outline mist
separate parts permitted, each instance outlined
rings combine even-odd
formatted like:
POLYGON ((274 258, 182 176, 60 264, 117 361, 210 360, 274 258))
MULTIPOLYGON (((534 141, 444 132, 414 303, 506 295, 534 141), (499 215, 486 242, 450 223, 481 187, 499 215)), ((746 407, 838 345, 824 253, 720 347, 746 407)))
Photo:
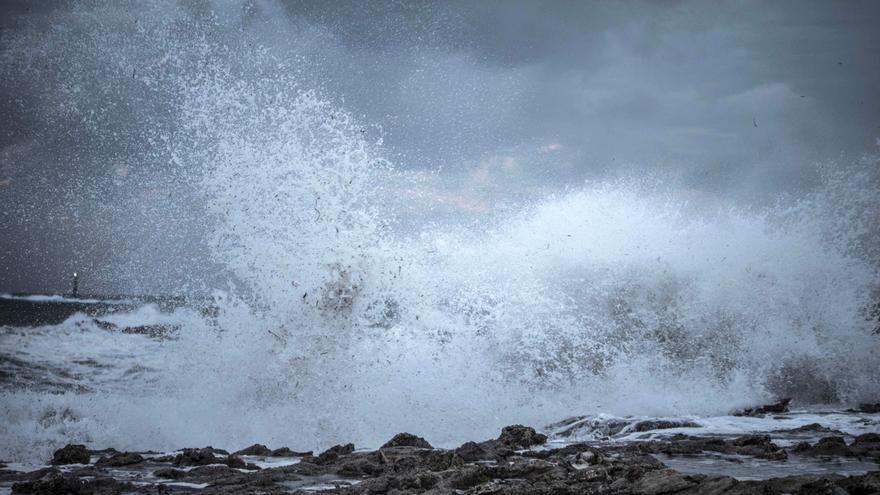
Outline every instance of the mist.
POLYGON ((228 276, 211 261, 207 246, 206 202, 191 180, 204 163, 181 163, 173 150, 181 138, 180 110, 187 80, 222 70, 242 81, 284 79, 281 98, 294 99, 298 91, 313 91, 353 115, 371 142, 379 142, 397 177, 419 178, 418 191, 404 185, 396 220, 405 230, 432 222, 479 225, 552 194, 611 179, 646 175, 709 209, 720 204, 759 208, 813 192, 820 184, 820 166, 855 163, 876 152, 880 121, 880 66, 870 47, 880 46, 880 10, 874 2, 820 3, 743 3, 718 7, 695 2, 558 3, 553 6, 483 2, 398 3, 220 2, 160 2, 149 5, 111 2, 4 3, 0 36, 2 80, 0 154, 0 263, 2 291, 65 292, 71 271, 80 271, 83 291, 98 293, 183 293, 225 285, 228 276))
MULTIPOLYGON (((482 444, 494 469, 507 469, 519 448, 616 441, 535 455, 522 463, 572 487, 600 468, 607 483, 622 472, 651 477, 666 464, 639 449, 661 454, 691 447, 701 474, 708 465, 769 474, 865 472, 880 466, 880 6, 870 2, 4 2, 0 19, 0 459, 32 464, 36 470, 70 443, 81 465, 111 446, 140 456, 144 471, 126 478, 186 491, 228 474, 236 484, 342 474, 352 458, 383 465, 363 474, 389 473, 384 456, 343 447, 322 456, 287 451, 283 467, 266 455, 174 450, 200 444, 236 449, 256 442, 318 452, 334 444, 373 448, 405 430, 445 448, 452 470, 491 469, 453 447, 494 436, 504 424, 536 441, 482 444), (187 464, 186 456, 228 464, 160 479, 158 468, 187 464), (828 462, 805 459, 832 444, 839 458, 828 462)), ((0 490, 32 474, 1 475, 0 490)))

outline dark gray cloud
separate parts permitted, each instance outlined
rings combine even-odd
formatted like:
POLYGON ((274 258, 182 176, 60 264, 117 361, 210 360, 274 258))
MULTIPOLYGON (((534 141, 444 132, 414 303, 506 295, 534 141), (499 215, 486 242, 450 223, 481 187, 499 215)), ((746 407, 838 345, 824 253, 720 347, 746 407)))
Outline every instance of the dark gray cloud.
POLYGON ((701 194, 749 204, 764 204, 782 193, 798 194, 815 185, 814 164, 875 151, 880 126, 880 62, 875 52, 880 43, 880 6, 875 2, 553 2, 269 2, 232 3, 203 1, 143 5, 112 2, 4 2, 0 19, 0 58, 2 77, 0 151, 0 290, 39 291, 64 289, 70 266, 87 266, 97 291, 175 291, 205 259, 198 193, 187 188, 164 143, 173 136, 178 102, 171 79, 219 57, 240 78, 271 78, 276 71, 295 72, 302 88, 313 88, 343 106, 384 138, 386 153, 401 170, 439 170, 434 183, 438 197, 458 197, 471 213, 536 197, 558 188, 626 173, 658 172, 701 194), (221 48, 206 54, 197 51, 202 41, 221 48))

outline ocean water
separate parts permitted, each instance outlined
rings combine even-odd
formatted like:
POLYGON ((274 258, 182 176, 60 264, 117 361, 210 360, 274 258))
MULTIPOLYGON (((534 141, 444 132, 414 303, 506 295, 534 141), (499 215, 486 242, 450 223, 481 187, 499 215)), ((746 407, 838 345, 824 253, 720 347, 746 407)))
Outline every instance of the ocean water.
POLYGON ((399 431, 410 431, 442 447, 496 436, 503 425, 521 423, 542 427, 572 415, 698 418, 710 425, 747 429, 750 420, 724 420, 734 410, 786 397, 808 414, 880 399, 880 338, 877 334, 880 269, 877 247, 876 157, 820 167, 822 185, 809 194, 760 207, 707 200, 663 177, 628 177, 576 185, 527 200, 467 223, 413 215, 431 201, 422 177, 388 158, 382 141, 364 130, 381 123, 363 122, 262 50, 249 55, 265 72, 243 72, 228 46, 206 39, 180 41, 179 25, 169 37, 141 31, 132 42, 165 50, 149 73, 135 80, 169 107, 161 128, 174 131, 149 138, 156 155, 176 167, 175 179, 198 203, 211 265, 220 268, 222 284, 182 284, 174 303, 155 298, 6 294, 0 300, 6 309, 0 335, 0 460, 44 459, 66 442, 139 451, 210 445, 235 449, 257 442, 308 451, 350 440, 363 447, 377 446, 399 431))
MULTIPOLYGON (((2 459, 18 461, 44 459, 63 443, 78 442, 97 448, 168 451, 185 446, 212 445, 235 449, 257 442, 306 450, 346 441, 373 448, 400 430, 418 433, 441 447, 495 436, 501 426, 518 422, 541 427, 572 415, 695 418, 708 433, 767 431, 771 426, 727 415, 737 409, 789 396, 806 417, 878 398, 878 340, 869 310, 877 270, 839 237, 828 237, 819 206, 809 201, 756 213, 732 209, 693 213, 675 194, 632 183, 599 184, 536 203, 479 231, 433 227, 414 234, 395 231, 376 196, 390 193, 369 185, 390 173, 366 152, 337 177, 337 158, 270 162, 264 157, 216 160, 224 166, 205 175, 203 184, 219 213, 214 255, 236 282, 206 298, 156 299, 2 295, 7 314, 26 314, 0 327, 2 459), (56 315, 48 325, 32 318, 42 312, 56 315), (302 175, 288 187, 282 179, 289 174, 302 175)), ((338 156, 355 156, 363 143, 343 126, 338 135, 320 139, 343 146, 338 156)), ((336 112, 310 94, 303 95, 306 112, 336 112)))

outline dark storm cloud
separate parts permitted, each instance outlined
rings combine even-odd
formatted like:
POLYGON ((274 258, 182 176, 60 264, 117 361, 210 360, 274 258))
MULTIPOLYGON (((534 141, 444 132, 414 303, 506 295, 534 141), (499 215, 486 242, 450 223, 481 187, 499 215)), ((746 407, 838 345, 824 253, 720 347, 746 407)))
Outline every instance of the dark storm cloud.
POLYGON ((594 2, 551 3, 465 2, 423 6, 404 3, 351 3, 335 3, 331 10, 311 3, 286 3, 286 13, 326 27, 356 59, 349 62, 352 78, 334 80, 335 87, 350 105, 363 110, 387 129, 388 142, 414 162, 459 167, 526 146, 534 150, 556 141, 565 152, 550 174, 562 182, 603 175, 622 164, 673 171, 690 185, 720 193, 762 197, 811 185, 813 164, 846 153, 856 154, 873 149, 878 132, 880 65, 869 47, 880 46, 880 6, 873 2, 815 3, 792 2, 707 4, 702 2, 594 2))
POLYGON ((144 6, 114 3, 4 2, 0 27, 3 83, 0 107, 5 128, 0 133, 0 197, 4 215, 0 233, 0 290, 58 290, 64 287, 68 266, 86 263, 102 274, 100 291, 171 290, 204 253, 199 246, 197 199, 187 196, 159 142, 163 133, 173 132, 174 95, 145 91, 144 77, 161 81, 163 53, 173 51, 173 40, 150 38, 143 26, 172 24, 181 44, 208 18, 217 24, 202 33, 229 50, 231 66, 243 77, 268 77, 272 72, 245 54, 259 46, 299 75, 303 87, 314 87, 371 126, 379 126, 389 155, 401 170, 437 170, 432 195, 468 214, 488 211, 507 201, 529 200, 560 187, 626 173, 659 172, 700 193, 748 202, 768 202, 781 193, 798 193, 814 185, 814 163, 875 151, 880 122, 879 4, 875 2, 550 2, 263 2, 231 3, 203 1, 144 6), (158 284, 148 267, 174 258, 187 262, 165 263, 170 278, 158 284))

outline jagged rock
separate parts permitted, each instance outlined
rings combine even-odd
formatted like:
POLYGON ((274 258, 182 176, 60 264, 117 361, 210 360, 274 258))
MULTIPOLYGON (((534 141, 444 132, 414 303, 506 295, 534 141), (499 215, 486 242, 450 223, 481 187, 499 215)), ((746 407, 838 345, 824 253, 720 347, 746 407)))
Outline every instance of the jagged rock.
POLYGON ((52 464, 56 465, 79 464, 89 464, 90 460, 90 452, 84 445, 78 444, 69 444, 64 447, 55 451, 53 455, 52 464))
POLYGON ((405 432, 403 433, 399 433, 390 440, 384 444, 381 448, 402 447, 414 447, 428 449, 434 448, 424 439, 418 436, 405 432))
POLYGON ((229 455, 226 460, 226 465, 232 468, 242 469, 246 469, 247 464, 241 457, 234 455, 229 455))
POLYGON ((106 331, 113 331, 117 330, 117 326, 110 322, 102 320, 94 319, 93 317, 92 322, 99 328, 106 331))
POLYGON ((455 449, 455 453, 461 457, 465 461, 470 462, 493 459, 494 455, 482 445, 472 441, 470 441, 455 449))
POLYGON ((880 493, 880 471, 874 471, 859 477, 851 477, 843 479, 837 483, 851 494, 873 494, 880 493))
POLYGON ((350 443, 343 445, 336 445, 321 453, 317 458, 313 457, 305 457, 303 461, 319 464, 327 464, 332 463, 339 459, 340 456, 348 455, 354 452, 354 445, 350 443))
POLYGON ((166 479, 172 479, 177 480, 186 477, 187 472, 182 470, 171 468, 161 468, 153 472, 155 477, 166 479))
POLYGON ((880 443, 880 434, 871 432, 873 433, 865 433, 857 436, 854 440, 853 444, 871 444, 880 443))
POLYGON ((103 456, 97 461, 95 465, 100 468, 107 467, 115 467, 131 465, 143 462, 144 458, 140 455, 136 453, 117 453, 107 457, 108 456, 103 456))
POLYGON ((337 475, 350 477, 377 476, 383 473, 385 469, 378 454, 375 458, 363 457, 353 459, 349 459, 343 462, 335 471, 337 475))
POLYGON ((821 456, 852 456, 853 453, 846 443, 843 438, 835 436, 821 438, 814 446, 804 442, 798 444, 794 447, 794 451, 802 455, 821 456))
POLYGON ((140 326, 136 326, 126 327, 121 330, 122 333, 131 334, 142 335, 160 340, 169 338, 179 331, 179 325, 142 325, 140 326))
POLYGON ((110 478, 99 478, 86 480, 69 475, 57 475, 43 479, 12 484, 12 494, 55 495, 103 495, 118 494, 128 491, 133 491, 135 487, 129 483, 123 482, 110 478))
POLYGON ((767 435, 747 435, 749 436, 740 437, 734 440, 733 443, 736 446, 760 446, 764 447, 773 445, 769 436, 767 435))
POLYGON ((497 440, 503 444, 513 448, 519 448, 524 449, 536 445, 540 445, 546 442, 547 438, 545 435, 536 432, 534 428, 521 425, 511 425, 503 428, 501 434, 497 440))
POLYGON ((783 460, 787 458, 786 451, 771 441, 769 436, 763 435, 752 435, 741 437, 730 442, 719 438, 690 437, 682 435, 676 435, 665 441, 633 442, 620 447, 623 451, 673 455, 697 455, 705 451, 753 456, 770 460, 783 460))
POLYGON ((98 468, 94 466, 86 466, 81 468, 70 471, 70 474, 77 477, 90 477, 95 478, 105 476, 106 474, 103 470, 103 468, 98 468))
POLYGON ((432 471, 442 471, 463 466, 465 463, 460 456, 453 451, 451 451, 436 449, 438 450, 423 451, 419 454, 421 461, 421 466, 432 471))
POLYGON ((733 447, 732 452, 742 455, 749 455, 770 460, 784 460, 788 457, 786 451, 771 441, 769 435, 749 435, 735 439, 732 443, 733 447))
POLYGON ((182 453, 175 456, 172 461, 175 466, 202 466, 212 464, 217 464, 222 463, 222 460, 214 455, 215 450, 209 447, 201 449, 193 448, 187 448, 183 449, 182 453))
POLYGON ((779 433, 809 433, 813 432, 818 433, 841 433, 841 432, 826 427, 818 423, 813 423, 790 429, 774 430, 779 433))
POLYGON ((670 469, 662 469, 647 472, 633 484, 631 493, 649 495, 659 495, 679 492, 697 485, 696 481, 691 477, 670 469))
POLYGON ((97 455, 103 457, 108 457, 120 453, 117 449, 111 447, 107 448, 98 450, 93 449, 89 451, 93 455, 97 455))
POLYGON ((332 446, 323 453, 333 452, 339 455, 348 455, 354 452, 355 448, 353 443, 343 444, 332 446))
MULTIPOLYGON (((735 493, 735 488, 739 483, 736 479, 724 476, 712 475, 714 476, 707 476, 700 481, 699 484, 683 491, 677 493, 680 495, 713 495, 730 494, 735 493)), ((690 479, 698 479, 696 476, 690 479)))
POLYGON ((788 412, 788 406, 792 399, 787 398, 775 403, 761 406, 754 408, 749 408, 733 413, 734 416, 762 416, 767 414, 771 414, 788 412))
MULTIPOLYGON (((371 452, 355 452, 352 444, 334 446, 318 456, 303 457, 303 462, 256 471, 242 471, 250 466, 237 454, 218 456, 220 449, 187 449, 165 461, 194 467, 188 471, 165 466, 152 473, 156 478, 206 484, 199 492, 206 495, 300 493, 313 483, 339 483, 321 493, 347 495, 388 494, 450 495, 459 491, 468 495, 585 494, 623 495, 627 494, 662 495, 789 493, 870 494, 880 489, 880 472, 862 476, 802 475, 766 480, 740 481, 724 476, 689 475, 669 469, 651 454, 702 454, 706 451, 727 454, 751 455, 771 459, 786 454, 766 435, 749 435, 734 439, 680 435, 658 440, 610 444, 599 447, 581 443, 555 448, 528 449, 527 444, 536 445, 547 439, 530 428, 519 425, 505 428, 499 438, 477 443, 469 442, 453 450, 411 446, 418 437, 405 438, 371 452)), ((57 493, 92 494, 189 492, 192 488, 144 477, 134 487, 106 479, 107 471, 94 465, 66 473, 53 469, 24 473, 0 470, 0 482, 15 483, 14 493, 57 493)), ((839 437, 829 437, 805 449, 818 451, 848 448, 855 454, 880 450, 880 434, 870 433, 857 437, 849 447, 839 437)), ((105 461, 132 455, 113 451, 104 457, 105 461)), ((149 466, 162 461, 150 458, 149 466)))
POLYGON ((202 466, 196 467, 185 473, 187 478, 212 478, 237 473, 231 467, 224 465, 208 465, 206 466, 202 466))
POLYGON ((628 427, 633 423, 629 420, 621 419, 610 420, 604 419, 592 419, 587 416, 575 416, 559 422, 548 425, 545 430, 552 432, 556 437, 567 438, 586 431, 592 436, 599 438, 608 438, 618 434, 628 427))
POLYGON ((4 471, 1 473, 0 480, 5 481, 32 481, 46 478, 61 475, 61 471, 59 469, 52 467, 46 467, 34 471, 22 473, 17 471, 4 471))
POLYGON ((270 455, 273 457, 304 457, 313 455, 313 451, 308 451, 302 452, 294 451, 286 447, 283 447, 272 451, 270 455))
POLYGON ((697 428, 701 426, 693 422, 687 421, 652 420, 646 420, 644 421, 640 421, 631 426, 631 430, 635 432, 644 432, 654 430, 678 428, 697 428))
POLYGON ((449 480, 449 484, 453 489, 460 490, 466 490, 483 483, 490 481, 491 478, 485 465, 472 465, 464 467, 453 474, 449 480))
POLYGON ((245 448, 234 453, 234 455, 242 455, 265 456, 269 456, 274 453, 269 448, 264 445, 260 444, 254 444, 249 447, 245 448))

